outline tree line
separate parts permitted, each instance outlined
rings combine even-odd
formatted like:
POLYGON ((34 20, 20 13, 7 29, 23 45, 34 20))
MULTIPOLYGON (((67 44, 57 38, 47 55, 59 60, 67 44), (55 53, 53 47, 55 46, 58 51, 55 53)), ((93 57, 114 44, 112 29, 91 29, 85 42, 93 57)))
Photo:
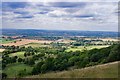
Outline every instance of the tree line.
POLYGON ((36 64, 33 69, 32 72, 32 74, 47 73, 45 72, 54 71, 59 71, 66 70, 70 67, 75 66, 77 68, 82 68, 95 65, 106 63, 115 61, 119 61, 120 59, 119 55, 120 49, 119 51, 120 47, 120 44, 116 45, 114 45, 106 48, 98 49, 86 50, 82 52, 78 51, 74 52, 68 52, 70 53, 64 52, 60 54, 58 54, 56 58, 48 58, 44 61, 42 61, 36 64))

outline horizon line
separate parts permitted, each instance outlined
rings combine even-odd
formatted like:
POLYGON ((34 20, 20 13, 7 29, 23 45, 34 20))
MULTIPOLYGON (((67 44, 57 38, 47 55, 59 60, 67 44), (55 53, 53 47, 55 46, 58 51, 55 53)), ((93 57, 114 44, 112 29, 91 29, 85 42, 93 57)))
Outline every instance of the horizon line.
POLYGON ((66 30, 68 29, 63 30, 53 29, 35 29, 31 28, 27 29, 17 28, 2 28, 2 31, 4 29, 5 31, 5 29, 18 30, 40 30, 53 31, 83 31, 96 32, 120 32, 118 31, 109 31, 105 30, 107 31, 103 30, 95 30, 97 31, 93 30, 66 30))
POLYGON ((25 29, 15 28, 2 28, 1 30, 9 29, 14 30, 40 30, 53 31, 83 31, 96 32, 120 32, 120 31, 110 31, 98 30, 94 31, 96 30, 66 30, 68 29, 63 30, 53 29, 31 29, 33 28, 29 29, 25 29))

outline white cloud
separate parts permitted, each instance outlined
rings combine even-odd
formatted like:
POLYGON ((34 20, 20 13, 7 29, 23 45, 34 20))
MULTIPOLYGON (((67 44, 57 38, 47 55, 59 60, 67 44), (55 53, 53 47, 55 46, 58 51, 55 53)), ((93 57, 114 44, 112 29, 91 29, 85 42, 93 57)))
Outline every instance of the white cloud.
POLYGON ((2 2, 118 2, 120 0, 113 0, 115 1, 111 0, 2 0, 2 2))
POLYGON ((51 5, 50 3, 46 2, 42 3, 29 3, 29 5, 23 8, 19 8, 4 12, 3 19, 4 21, 3 26, 6 28, 26 28, 43 29, 55 29, 59 30, 60 29, 65 30, 63 29, 72 30, 101 30, 112 31, 116 31, 116 30, 118 26, 118 22, 117 17, 118 17, 115 13, 117 9, 117 3, 92 3, 85 3, 84 6, 74 7, 69 7, 70 5, 69 4, 66 8, 65 4, 62 6, 51 5), (19 17, 26 15, 31 15, 35 17, 29 18, 16 18, 19 17), (18 14, 14 13, 14 11, 23 12, 27 12, 27 14, 18 14), (109 29, 108 27, 109 25, 109 29))

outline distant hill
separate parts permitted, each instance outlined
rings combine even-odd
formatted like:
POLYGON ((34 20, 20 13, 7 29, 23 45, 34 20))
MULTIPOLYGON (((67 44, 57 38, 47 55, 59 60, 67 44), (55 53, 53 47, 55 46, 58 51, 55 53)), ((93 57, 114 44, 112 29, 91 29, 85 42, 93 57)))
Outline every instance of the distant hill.
POLYGON ((118 37, 118 33, 116 32, 111 32, 97 31, 75 31, 74 30, 72 31, 73 30, 69 31, 65 30, 67 31, 63 30, 41 30, 27 29, 2 29, 2 34, 8 36, 16 36, 20 35, 31 36, 80 36, 95 37, 118 37))
POLYGON ((120 68, 120 66, 118 66, 118 62, 120 65, 120 61, 115 61, 117 62, 113 62, 105 64, 95 66, 83 68, 84 69, 76 69, 68 71, 55 72, 51 72, 43 74, 36 75, 32 76, 28 76, 27 78, 118 78, 119 74, 118 76, 118 68, 120 68))

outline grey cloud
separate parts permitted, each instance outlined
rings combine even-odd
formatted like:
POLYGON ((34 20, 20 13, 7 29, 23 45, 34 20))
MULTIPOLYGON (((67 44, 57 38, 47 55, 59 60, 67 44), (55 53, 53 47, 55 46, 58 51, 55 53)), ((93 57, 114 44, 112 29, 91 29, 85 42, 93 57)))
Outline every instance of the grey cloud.
POLYGON ((82 8, 87 4, 83 2, 51 2, 47 3, 48 5, 47 6, 55 7, 66 8, 72 8, 77 7, 82 8))

